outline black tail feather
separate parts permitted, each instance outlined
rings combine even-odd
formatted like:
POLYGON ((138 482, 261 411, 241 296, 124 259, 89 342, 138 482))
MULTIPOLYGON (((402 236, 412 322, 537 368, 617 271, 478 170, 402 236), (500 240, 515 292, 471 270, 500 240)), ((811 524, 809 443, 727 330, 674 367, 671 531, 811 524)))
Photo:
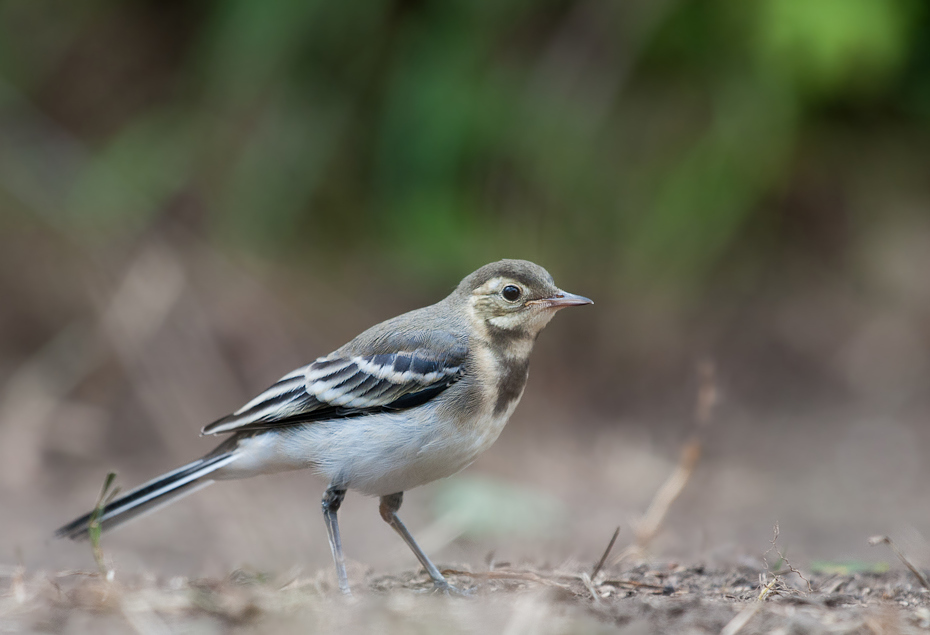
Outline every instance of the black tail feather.
MULTIPOLYGON (((233 457, 231 453, 225 453, 195 461, 178 469, 145 483, 105 506, 97 518, 102 530, 108 530, 180 498, 212 482, 210 479, 205 479, 209 474, 232 461, 233 457)), ((91 511, 55 531, 55 537, 76 540, 89 538, 89 526, 95 511, 91 511)))

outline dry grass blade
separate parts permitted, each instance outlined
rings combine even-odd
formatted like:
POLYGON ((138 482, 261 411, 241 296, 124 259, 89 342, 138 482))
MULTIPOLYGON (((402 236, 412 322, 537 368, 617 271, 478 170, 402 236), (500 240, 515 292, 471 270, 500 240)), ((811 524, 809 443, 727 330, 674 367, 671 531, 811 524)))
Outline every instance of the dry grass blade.
POLYGON ((516 580, 532 582, 568 589, 568 585, 558 582, 551 577, 547 577, 534 572, 526 571, 513 571, 500 569, 486 572, 471 572, 462 570, 450 569, 443 569, 441 574, 468 577, 474 579, 497 580, 516 580))
POLYGON ((633 580, 607 579, 601 583, 606 585, 607 584, 615 586, 637 589, 646 589, 659 592, 665 592, 666 587, 663 585, 641 582, 633 580))
POLYGON ((646 512, 637 526, 636 533, 636 544, 641 549, 645 550, 658 533, 673 503, 680 495, 690 478, 699 460, 702 450, 702 445, 700 439, 694 438, 687 444, 682 452, 680 460, 675 470, 660 488, 646 512))
POLYGON ((761 611, 764 601, 774 590, 778 584, 779 579, 776 575, 769 583, 765 585, 754 603, 747 606, 741 611, 729 622, 725 626, 721 631, 721 635, 735 635, 743 629, 757 613, 761 611))
POLYGON ((100 543, 102 528, 99 520, 108 504, 113 500, 119 491, 119 487, 112 487, 117 475, 113 472, 109 472, 106 477, 95 507, 88 524, 88 530, 94 558, 100 572, 103 576, 109 576, 108 569, 104 560, 104 555, 100 543))
POLYGON ((585 587, 591 595, 594 602, 598 604, 602 601, 595 585, 590 576, 585 572, 583 572, 580 577, 581 580, 585 587))
POLYGON ((762 601, 758 601, 751 604, 738 613, 731 621, 727 623, 721 631, 719 635, 737 635, 763 607, 762 601))
POLYGON ((601 570, 613 547, 619 535, 621 528, 622 527, 618 526, 612 536, 605 550, 593 569, 590 575, 591 579, 595 579, 601 570))
POLYGON ((917 579, 925 589, 930 590, 930 581, 925 574, 916 567, 898 547, 894 541, 889 536, 883 535, 871 537, 868 542, 873 546, 881 544, 887 544, 895 554, 917 579))
POLYGON ((635 554, 644 552, 658 533, 672 505, 682 492, 693 474, 702 452, 702 430, 711 423, 715 409, 719 401, 716 370, 713 361, 705 360, 700 363, 697 370, 699 386, 695 405, 694 418, 695 431, 683 450, 676 468, 659 489, 648 508, 636 526, 636 539, 634 544, 627 548, 612 561, 617 563, 635 554))

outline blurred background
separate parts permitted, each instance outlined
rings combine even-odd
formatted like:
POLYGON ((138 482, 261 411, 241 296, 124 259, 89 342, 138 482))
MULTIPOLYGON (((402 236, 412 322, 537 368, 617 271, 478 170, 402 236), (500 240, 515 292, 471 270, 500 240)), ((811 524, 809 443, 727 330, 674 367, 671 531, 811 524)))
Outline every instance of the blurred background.
MULTIPOLYGON (((869 534, 890 533, 919 560, 930 532, 930 8, 916 0, 786 0, 464 1, 397 0, 356 3, 214 0, 4 0, 0 2, 0 562, 38 567, 91 567, 90 549, 45 541, 54 528, 92 506, 108 469, 126 489, 212 448, 197 432, 290 370, 340 345, 371 324, 442 298, 468 272, 499 257, 529 258, 550 269, 558 284, 598 303, 560 314, 539 341, 524 401, 498 443, 464 474, 407 494, 404 510, 407 524, 441 563, 594 560, 618 523, 623 546, 693 432, 699 366, 713 363, 719 405, 701 431, 703 457, 649 549, 655 558, 710 562, 760 556, 779 521, 782 544, 798 563, 887 560, 865 544, 869 534)), ((167 574, 222 575, 237 567, 277 571, 331 567, 318 504, 325 485, 306 473, 220 484, 103 540, 117 567, 167 574)), ((352 495, 343 508, 344 543, 357 575, 413 569, 412 556, 376 515, 376 502, 352 495)))

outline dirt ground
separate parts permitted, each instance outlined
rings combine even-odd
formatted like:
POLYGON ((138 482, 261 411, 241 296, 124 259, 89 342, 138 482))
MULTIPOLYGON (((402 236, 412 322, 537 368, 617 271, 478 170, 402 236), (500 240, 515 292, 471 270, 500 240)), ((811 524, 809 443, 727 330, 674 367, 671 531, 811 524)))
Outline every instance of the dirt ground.
POLYGON ((268 577, 237 571, 223 579, 118 579, 108 582, 97 574, 70 572, 28 575, 21 570, 5 571, 0 586, 0 628, 3 632, 100 633, 340 632, 423 633, 721 633, 843 633, 854 634, 917 633, 930 631, 930 594, 905 573, 813 576, 808 584, 790 573, 760 571, 746 566, 722 572, 674 565, 656 569, 646 566, 602 571, 595 581, 577 571, 498 568, 468 574, 447 572, 458 587, 471 591, 467 597, 437 597, 429 592, 430 582, 423 574, 369 575, 351 598, 344 598, 322 576, 268 577))
MULTIPOLYGON (((114 572, 110 583, 96 574, 88 545, 47 540, 48 532, 92 501, 100 484, 99 471, 88 465, 74 481, 52 473, 41 497, 5 497, 3 527, 8 548, 0 564, 0 632, 95 633, 345 632, 548 633, 930 633, 930 594, 885 545, 869 546, 872 533, 891 533, 920 568, 926 566, 926 545, 918 528, 927 526, 926 465, 909 455, 921 446, 909 443, 921 430, 899 422, 849 422, 839 413, 821 415, 822 434, 805 426, 769 425, 742 432, 739 412, 728 414, 705 440, 705 456, 665 518, 647 556, 614 561, 629 546, 642 512, 678 463, 676 453, 662 450, 648 434, 622 427, 569 436, 538 428, 538 417, 561 418, 538 393, 525 413, 486 456, 463 474, 409 493, 402 513, 412 531, 458 587, 472 590, 470 597, 435 597, 424 574, 413 570, 412 555, 377 517, 375 501, 350 496, 341 514, 354 598, 338 595, 317 509, 318 483, 299 473, 216 486, 103 539, 106 561, 114 572), (461 491, 479 493, 479 504, 501 511, 484 487, 503 487, 503 504, 536 513, 522 498, 542 497, 555 521, 542 512, 507 532, 492 534, 448 526, 447 499, 466 508, 461 491), (593 581, 588 577, 618 522, 621 534, 606 564, 593 581), (772 529, 779 522, 778 550, 791 560, 789 566, 772 548, 772 529), (869 466, 868 457, 885 462, 882 470, 869 466)), ((116 465, 130 486, 161 467, 143 465, 116 465)))

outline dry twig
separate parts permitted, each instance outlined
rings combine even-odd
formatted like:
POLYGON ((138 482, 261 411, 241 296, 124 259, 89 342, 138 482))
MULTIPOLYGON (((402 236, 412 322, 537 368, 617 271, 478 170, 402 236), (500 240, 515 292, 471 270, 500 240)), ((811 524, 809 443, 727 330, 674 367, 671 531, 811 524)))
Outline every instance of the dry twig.
POLYGON ((930 590, 930 581, 924 573, 912 563, 889 536, 883 535, 878 535, 870 538, 868 542, 872 547, 881 544, 887 544, 895 554, 917 579, 925 589, 930 590))
POLYGON ((628 547, 614 559, 613 563, 619 562, 635 554, 644 552, 658 533, 672 505, 682 492, 693 474, 702 452, 702 431, 711 423, 719 398, 715 364, 710 360, 704 360, 698 366, 697 372, 699 384, 695 406, 694 423, 695 429, 691 438, 683 449, 678 464, 673 472, 658 490, 647 510, 637 524, 635 533, 636 539, 634 544, 628 547))
POLYGON ((600 584, 639 589, 646 589, 658 592, 665 592, 667 586, 630 580, 611 579, 606 579, 600 584))
POLYGON ((516 580, 541 583, 542 584, 568 589, 568 585, 556 581, 550 577, 544 577, 534 572, 524 571, 514 571, 501 569, 485 572, 471 572, 462 570, 450 569, 442 569, 443 575, 456 575, 475 579, 498 580, 516 580))
MULTIPOLYGON (((774 551, 777 555, 782 563, 787 567, 787 572, 793 573, 806 583, 809 594, 813 592, 810 580, 801 573, 798 569, 793 566, 778 546, 777 542, 780 532, 780 528, 777 521, 773 528, 773 537, 770 542, 771 546, 763 555, 762 558, 767 571, 769 571, 768 563, 766 556, 774 551)), ((760 595, 760 601, 775 589, 779 580, 780 570, 772 572, 773 580, 770 584, 775 583, 771 590, 760 595)), ((764 573, 762 578, 764 581, 764 573)))
POLYGON ((612 536, 605 550, 593 569, 590 576, 592 580, 596 578, 598 574, 601 570, 615 543, 619 535, 621 528, 618 526, 612 536))
POLYGON ((761 600, 764 599, 761 595, 759 600, 747 606, 741 611, 729 622, 725 626, 721 631, 720 635, 737 635, 762 608, 763 604, 761 600))

